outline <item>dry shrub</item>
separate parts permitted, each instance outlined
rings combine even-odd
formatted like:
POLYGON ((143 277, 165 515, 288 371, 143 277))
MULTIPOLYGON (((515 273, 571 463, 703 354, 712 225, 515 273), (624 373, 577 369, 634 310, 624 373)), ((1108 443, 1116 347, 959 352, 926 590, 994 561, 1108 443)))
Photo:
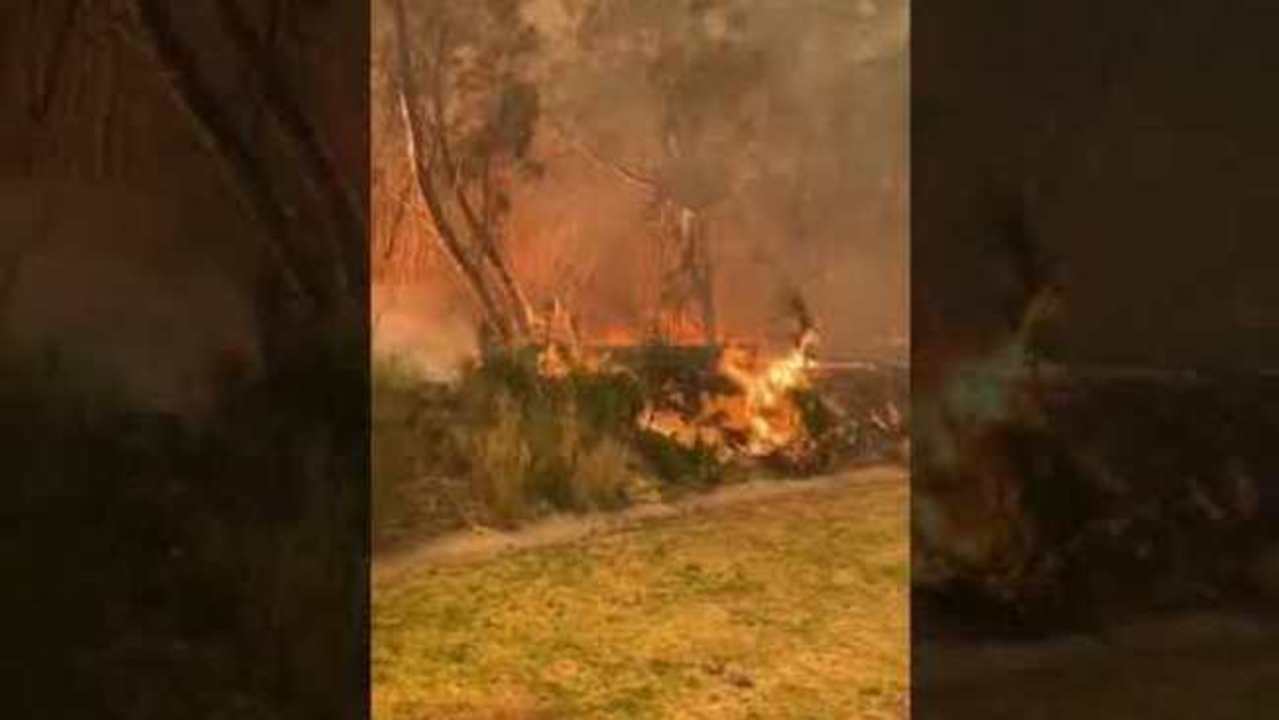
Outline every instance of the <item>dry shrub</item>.
POLYGON ((455 423, 452 393, 447 386, 429 381, 400 357, 377 357, 372 365, 371 452, 371 492, 373 540, 377 547, 385 547, 407 538, 425 526, 441 531, 461 525, 465 505, 454 496, 465 494, 459 448, 451 440, 450 432, 455 423))
POLYGON ((627 499, 628 481, 630 477, 629 452, 619 440, 605 436, 578 458, 568 479, 575 506, 580 509, 611 509, 623 505, 627 499))
POLYGON ((529 408, 522 405, 508 393, 498 392, 487 422, 471 429, 463 440, 469 450, 472 488, 477 497, 501 525, 514 526, 548 506, 580 511, 615 508, 623 504, 629 472, 627 450, 621 441, 606 435, 590 442, 586 428, 574 403, 565 402, 551 421, 544 415, 529 416, 529 408))
POLYGON ((495 398, 492 421, 474 430, 467 440, 470 451, 472 487, 476 495, 503 525, 512 526, 527 516, 534 458, 525 434, 521 409, 507 392, 499 392, 495 398))

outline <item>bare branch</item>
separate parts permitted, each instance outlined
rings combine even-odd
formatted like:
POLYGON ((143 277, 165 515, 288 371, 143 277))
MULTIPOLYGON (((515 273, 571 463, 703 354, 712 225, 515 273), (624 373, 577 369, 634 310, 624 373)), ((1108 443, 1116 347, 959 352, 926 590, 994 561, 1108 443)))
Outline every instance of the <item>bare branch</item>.
POLYGON ((558 123, 552 121, 551 126, 561 138, 566 143, 596 165, 616 175, 629 184, 651 193, 657 192, 659 188, 656 180, 630 168, 621 162, 604 158, 597 150, 567 131, 558 123))
POLYGON ((130 0, 129 7, 136 28, 141 30, 179 109, 188 115, 198 139, 205 146, 226 178, 227 186, 266 233, 268 251, 282 273, 286 288, 291 293, 322 306, 328 301, 324 290, 298 273, 289 261, 289 220, 276 200, 258 159, 230 121, 220 112, 217 99, 207 79, 199 72, 192 50, 184 45, 175 33, 168 0, 130 0))
POLYGON ((236 0, 218 0, 216 4, 226 30, 239 51, 246 57, 262 78, 267 109, 307 168, 306 179, 332 214, 332 221, 338 233, 338 250, 343 262, 339 269, 339 280, 345 289, 351 287, 351 276, 362 278, 367 272, 364 249, 366 222, 362 208, 339 172, 331 153, 290 90, 266 44, 258 35, 236 0))
POLYGON ((411 178, 399 192, 399 198, 395 205, 395 211, 388 232, 386 245, 383 252, 383 260, 393 257, 396 247, 396 238, 405 217, 408 213, 411 202, 411 194, 413 190, 413 182, 411 178))

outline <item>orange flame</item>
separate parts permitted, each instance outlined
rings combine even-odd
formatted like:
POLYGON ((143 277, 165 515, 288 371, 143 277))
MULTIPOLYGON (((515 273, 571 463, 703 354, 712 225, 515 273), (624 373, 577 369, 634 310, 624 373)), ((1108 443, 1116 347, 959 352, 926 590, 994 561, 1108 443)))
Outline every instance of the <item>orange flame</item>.
POLYGON ((699 413, 688 418, 675 411, 658 409, 651 402, 640 415, 640 427, 665 436, 687 447, 711 447, 725 460, 737 451, 752 457, 766 457, 780 452, 807 453, 810 441, 800 410, 793 398, 792 391, 808 387, 810 370, 813 366, 812 351, 817 340, 816 332, 805 330, 795 348, 784 356, 768 361, 762 360, 756 347, 742 343, 732 343, 725 346, 717 359, 716 371, 736 386, 739 392, 727 394, 702 394, 699 413), (735 450, 726 442, 729 436, 743 439, 735 450))
MULTIPOLYGON (((781 453, 792 457, 810 452, 813 445, 792 392, 809 386, 818 336, 814 328, 804 326, 790 352, 767 360, 757 345, 740 341, 724 342, 716 359, 715 373, 735 387, 729 392, 700 391, 699 398, 679 397, 676 390, 667 390, 665 395, 650 398, 638 418, 639 428, 668 437, 682 446, 712 449, 723 462, 738 456, 761 458, 781 453), (686 409, 691 406, 697 409, 690 414, 686 409)), ((589 343, 579 337, 572 319, 556 310, 545 319, 545 344, 538 360, 539 373, 548 378, 564 378, 572 372, 598 373, 618 371, 604 347, 635 346, 644 340, 634 329, 616 325, 592 334, 589 343)), ((659 328, 662 341, 672 345, 705 345, 700 325, 672 317, 659 328)))

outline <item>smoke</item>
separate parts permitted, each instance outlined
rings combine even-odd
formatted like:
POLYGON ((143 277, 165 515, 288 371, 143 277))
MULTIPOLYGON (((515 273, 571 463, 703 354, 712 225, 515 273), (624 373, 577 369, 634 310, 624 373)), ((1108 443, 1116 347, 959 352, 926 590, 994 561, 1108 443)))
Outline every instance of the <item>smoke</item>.
MULTIPOLYGON (((516 271, 536 305, 558 299, 574 310, 588 334, 619 326, 641 329, 662 281, 654 261, 656 192, 621 176, 629 171, 697 206, 706 230, 722 334, 784 343, 794 327, 785 299, 796 291, 806 300, 822 329, 828 355, 904 355, 909 319, 907 199, 907 5, 901 0, 850 3, 740 0, 708 3, 604 3, 586 15, 588 3, 534 0, 524 10, 542 35, 539 75, 544 110, 532 151, 545 172, 514 184, 507 245, 516 271)), ((454 328, 467 322, 467 295, 442 262, 420 279, 439 299, 414 311, 402 303, 395 312, 421 312, 422 323, 399 322, 396 343, 463 342, 454 328)), ((413 232, 418 242, 431 243, 427 221, 413 232)), ((380 142, 397 143, 392 130, 379 137, 375 125, 375 158, 380 142)))
POLYGON ((1 350, 7 358, 38 359, 62 383, 77 383, 84 392, 109 393, 130 406, 197 418, 210 411, 222 391, 223 372, 257 373, 262 363, 258 332, 247 284, 251 269, 232 237, 247 231, 242 223, 210 202, 181 205, 171 196, 138 188, 125 191, 82 183, 6 183, 0 193, 0 214, 8 229, 0 248, 16 248, 16 270, 3 307, 1 350))
POLYGON ((476 318, 464 302, 465 298, 443 283, 417 283, 403 286, 375 286, 372 299, 373 313, 371 330, 374 355, 388 357, 428 378, 439 380, 450 380, 467 359, 477 354, 476 318))

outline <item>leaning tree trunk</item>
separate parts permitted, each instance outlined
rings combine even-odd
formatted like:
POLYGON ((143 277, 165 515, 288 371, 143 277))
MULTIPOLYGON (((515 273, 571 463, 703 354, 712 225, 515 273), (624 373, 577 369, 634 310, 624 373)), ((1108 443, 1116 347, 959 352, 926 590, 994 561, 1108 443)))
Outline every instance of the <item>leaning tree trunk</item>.
POLYGON ((396 54, 396 77, 411 171, 421 197, 426 205, 434 223, 438 240, 478 302, 484 317, 484 325, 497 335, 497 339, 504 344, 512 342, 514 329, 500 309, 484 277, 482 268, 465 248, 447 217, 434 181, 434 153, 423 112, 423 97, 413 76, 413 52, 407 24, 407 14, 402 0, 391 2, 395 32, 396 54))
MULTIPOLYGON (((414 72, 415 65, 404 0, 393 0, 391 4, 395 37, 396 79, 410 165, 415 184, 432 220, 437 240, 480 306, 485 325, 501 345, 512 346, 529 341, 533 317, 531 308, 500 250, 497 240, 497 229, 484 208, 477 212, 457 178, 460 174, 451 156, 447 132, 439 123, 445 112, 439 77, 435 77, 429 98, 420 88, 414 72), (433 122, 428 116, 427 107, 433 108, 436 117, 433 122)), ((438 53, 446 52, 442 42, 438 53)))

